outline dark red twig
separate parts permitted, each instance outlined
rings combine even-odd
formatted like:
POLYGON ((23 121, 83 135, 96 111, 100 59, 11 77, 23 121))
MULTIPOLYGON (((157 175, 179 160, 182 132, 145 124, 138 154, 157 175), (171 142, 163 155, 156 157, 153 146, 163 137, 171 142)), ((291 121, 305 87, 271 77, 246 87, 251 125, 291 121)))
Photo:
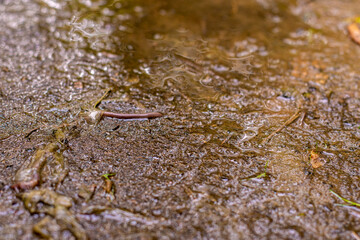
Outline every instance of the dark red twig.
POLYGON ((115 118, 120 119, 131 119, 146 118, 150 119, 155 118, 162 117, 162 114, 157 112, 146 113, 142 114, 125 114, 110 112, 103 111, 102 113, 101 111, 102 116, 115 118))

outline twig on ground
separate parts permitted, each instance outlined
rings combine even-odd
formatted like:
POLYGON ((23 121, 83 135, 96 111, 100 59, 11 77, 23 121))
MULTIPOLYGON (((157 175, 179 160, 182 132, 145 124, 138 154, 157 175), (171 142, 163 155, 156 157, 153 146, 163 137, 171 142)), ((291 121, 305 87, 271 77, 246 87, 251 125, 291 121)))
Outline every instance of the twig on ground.
POLYGON ((351 232, 353 233, 351 233, 353 237, 357 240, 360 240, 360 236, 354 231, 351 232))
POLYGON ((98 104, 99 106, 100 104, 102 101, 102 100, 106 98, 112 90, 113 89, 110 88, 106 89, 106 90, 102 97, 96 101, 93 107, 96 108, 97 108, 98 104))
POLYGON ((41 127, 36 127, 38 128, 35 128, 31 130, 27 133, 26 134, 24 137, 25 138, 29 138, 31 134, 39 130, 40 128, 41 127))
POLYGON ((360 203, 354 202, 344 198, 339 195, 332 190, 329 191, 338 198, 347 203, 354 206, 360 207, 360 203))
POLYGON ((297 110, 283 125, 273 132, 260 143, 263 144, 264 144, 268 142, 275 134, 279 132, 286 127, 296 120, 300 115, 301 114, 301 110, 297 110))
POLYGON ((150 119, 155 118, 162 117, 162 114, 158 112, 154 112, 141 114, 127 114, 110 112, 97 110, 93 110, 95 111, 91 111, 89 115, 88 115, 93 122, 98 122, 100 121, 102 117, 108 117, 120 119, 137 119, 146 118, 150 119))
POLYGON ((234 134, 232 131, 221 143, 220 145, 222 145, 230 139, 234 134))

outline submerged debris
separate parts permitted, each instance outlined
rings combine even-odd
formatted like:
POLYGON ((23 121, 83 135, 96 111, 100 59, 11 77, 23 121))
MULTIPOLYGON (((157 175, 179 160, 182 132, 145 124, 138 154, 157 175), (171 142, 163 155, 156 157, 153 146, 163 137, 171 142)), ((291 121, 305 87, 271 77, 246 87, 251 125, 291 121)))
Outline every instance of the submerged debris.
POLYGON ((71 198, 64 196, 60 195, 52 190, 44 189, 40 190, 34 190, 23 194, 22 199, 24 203, 25 208, 32 214, 37 213, 44 213, 48 215, 33 227, 33 231, 37 233, 46 238, 51 239, 54 233, 53 220, 54 219, 60 228, 69 230, 77 240, 83 240, 88 239, 85 231, 81 225, 77 221, 74 215, 69 209, 72 205, 71 198))
POLYGON ((244 179, 242 179, 242 181, 249 180, 254 180, 258 179, 265 178, 268 176, 267 171, 268 166, 269 162, 269 160, 267 160, 265 164, 264 171, 259 174, 254 176, 254 175, 244 179))
POLYGON ((279 132, 286 127, 296 120, 301 114, 301 110, 297 110, 288 120, 277 129, 273 132, 260 143, 263 144, 264 144, 268 142, 275 134, 279 132))

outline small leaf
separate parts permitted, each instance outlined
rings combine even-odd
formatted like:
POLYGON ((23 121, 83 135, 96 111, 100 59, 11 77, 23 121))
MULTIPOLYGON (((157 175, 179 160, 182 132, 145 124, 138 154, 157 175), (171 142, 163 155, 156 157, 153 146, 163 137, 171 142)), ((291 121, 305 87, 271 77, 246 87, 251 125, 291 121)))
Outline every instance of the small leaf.
POLYGON ((104 179, 111 180, 108 178, 115 175, 115 173, 114 173, 107 173, 103 175, 100 177, 106 178, 104 179))

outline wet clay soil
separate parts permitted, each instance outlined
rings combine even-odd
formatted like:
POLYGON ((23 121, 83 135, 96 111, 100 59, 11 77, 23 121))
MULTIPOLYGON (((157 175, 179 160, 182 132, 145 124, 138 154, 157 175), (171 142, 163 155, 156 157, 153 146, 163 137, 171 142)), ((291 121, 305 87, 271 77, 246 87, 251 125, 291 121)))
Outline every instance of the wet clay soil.
POLYGON ((359 139, 360 135, 360 47, 349 38, 346 28, 360 13, 360 3, 356 0, 278 1, 268 0, 201 0, 113 1, 0 0, 0 239, 355 239, 360 233, 360 210, 355 206, 349 206, 333 193, 355 202, 360 201, 359 139), (104 117, 98 121, 89 121, 89 114, 96 109, 118 113, 163 113, 161 118, 134 120, 122 120, 104 117))

